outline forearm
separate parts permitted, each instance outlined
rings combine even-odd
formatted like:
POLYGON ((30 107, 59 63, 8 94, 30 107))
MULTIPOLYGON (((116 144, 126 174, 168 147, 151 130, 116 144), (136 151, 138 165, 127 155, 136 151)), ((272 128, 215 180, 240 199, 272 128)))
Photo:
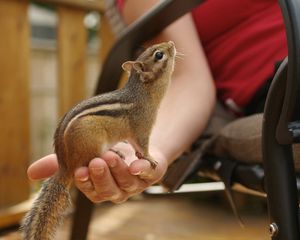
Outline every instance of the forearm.
POLYGON ((201 135, 208 121, 215 104, 215 88, 212 76, 207 62, 206 57, 199 40, 191 18, 188 14, 165 30, 155 41, 163 41, 170 40, 174 41, 178 50, 185 55, 181 59, 177 59, 174 73, 170 88, 165 97, 159 110, 157 121, 151 137, 151 148, 161 152, 161 153, 167 160, 169 164, 191 145, 194 140, 201 135))
MULTIPOLYGON (((167 160, 169 164, 185 151, 202 133, 206 126, 215 103, 214 90, 207 86, 202 86, 200 83, 198 86, 185 84, 173 84, 171 87, 159 110, 158 117, 151 136, 150 143, 150 151, 158 151, 167 160)), ((197 80, 200 81, 199 76, 197 80)))
MULTIPOLYGON (((191 145, 194 140, 202 133, 208 121, 215 103, 215 89, 212 76, 203 50, 190 14, 187 14, 168 27, 158 36, 147 43, 148 44, 171 40, 175 42, 176 47, 178 51, 185 55, 181 59, 177 59, 172 81, 171 85, 163 101, 159 110, 157 120, 152 133, 150 141, 150 152, 157 156, 163 161, 167 160, 169 164, 191 145)), ((137 1, 127 0, 124 11, 125 18, 129 24, 142 14, 153 5, 156 1, 137 1)))

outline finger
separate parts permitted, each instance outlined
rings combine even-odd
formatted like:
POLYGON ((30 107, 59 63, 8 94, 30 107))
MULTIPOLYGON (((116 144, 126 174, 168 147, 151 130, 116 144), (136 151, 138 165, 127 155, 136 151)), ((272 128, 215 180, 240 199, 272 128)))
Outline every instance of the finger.
POLYGON ((121 142, 117 143, 117 144, 113 146, 113 148, 118 150, 122 152, 123 153, 127 156, 135 153, 135 152, 132 146, 127 142, 121 142))
POLYGON ((88 167, 81 167, 77 169, 76 170, 74 174, 74 181, 77 188, 89 199, 93 202, 100 202, 102 201, 98 199, 97 191, 96 193, 95 188, 89 176, 89 171, 88 167))
POLYGON ((162 172, 159 164, 154 170, 151 166, 150 162, 144 159, 140 159, 133 162, 132 163, 129 168, 130 173, 134 175, 138 176, 142 179, 151 184, 156 182, 160 180, 162 176, 162 172))
POLYGON ((80 178, 75 178, 75 184, 78 189, 83 193, 92 201, 94 202, 95 200, 95 196, 98 194, 95 191, 94 185, 93 184, 89 178, 84 178, 86 179, 80 178))
POLYGON ((31 164, 27 170, 27 174, 30 179, 33 180, 39 180, 47 178, 53 175, 58 169, 58 165, 57 158, 55 154, 50 154, 38 160, 32 164, 31 164))
POLYGON ((147 185, 144 181, 140 181, 140 179, 136 176, 132 175, 129 171, 128 166, 118 155, 112 152, 107 152, 103 155, 103 159, 105 160, 109 167, 111 173, 120 189, 131 195, 139 193, 143 191, 147 185))
POLYGON ((78 181, 79 183, 88 181, 89 179, 89 171, 88 167, 81 167, 77 169, 76 169, 74 173, 74 177, 75 181, 78 181))
POLYGON ((104 160, 99 158, 96 158, 91 161, 89 165, 89 169, 90 177, 93 183, 95 190, 97 194, 95 201, 98 201, 109 200, 113 202, 118 203, 125 201, 127 197, 117 185, 115 181, 110 172, 109 168, 104 160))
POLYGON ((123 142, 121 142, 113 146, 113 150, 117 150, 117 151, 122 153, 123 156, 125 156, 125 161, 123 158, 123 162, 124 161, 129 165, 132 161, 136 159, 135 154, 135 152, 133 148, 130 144, 123 142))

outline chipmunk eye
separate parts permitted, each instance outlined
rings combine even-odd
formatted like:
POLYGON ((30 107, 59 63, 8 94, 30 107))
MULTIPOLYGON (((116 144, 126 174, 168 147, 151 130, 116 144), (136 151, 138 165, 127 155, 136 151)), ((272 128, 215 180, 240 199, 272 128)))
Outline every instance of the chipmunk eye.
POLYGON ((155 52, 155 56, 154 54, 156 60, 161 60, 163 58, 164 54, 163 52, 159 51, 155 52))

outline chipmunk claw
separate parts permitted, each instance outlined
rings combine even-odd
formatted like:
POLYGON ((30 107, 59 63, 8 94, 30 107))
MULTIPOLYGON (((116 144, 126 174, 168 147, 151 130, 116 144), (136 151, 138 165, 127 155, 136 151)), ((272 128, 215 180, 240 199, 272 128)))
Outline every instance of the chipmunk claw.
POLYGON ((150 162, 152 169, 156 169, 156 168, 158 164, 158 162, 152 159, 151 160, 149 159, 145 159, 148 160, 150 162))
POLYGON ((153 158, 149 156, 147 157, 143 156, 143 154, 137 151, 135 154, 138 159, 143 159, 147 160, 150 164, 152 169, 155 169, 158 164, 158 162, 153 159, 153 158))

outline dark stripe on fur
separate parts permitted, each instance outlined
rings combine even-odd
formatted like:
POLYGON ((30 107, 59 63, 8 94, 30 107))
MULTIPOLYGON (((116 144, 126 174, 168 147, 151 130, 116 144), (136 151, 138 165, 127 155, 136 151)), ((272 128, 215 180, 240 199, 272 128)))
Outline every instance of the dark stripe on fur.
POLYGON ((93 112, 80 116, 79 118, 81 118, 87 116, 102 116, 115 117, 119 117, 124 116, 124 114, 125 110, 103 110, 99 111, 93 112))

